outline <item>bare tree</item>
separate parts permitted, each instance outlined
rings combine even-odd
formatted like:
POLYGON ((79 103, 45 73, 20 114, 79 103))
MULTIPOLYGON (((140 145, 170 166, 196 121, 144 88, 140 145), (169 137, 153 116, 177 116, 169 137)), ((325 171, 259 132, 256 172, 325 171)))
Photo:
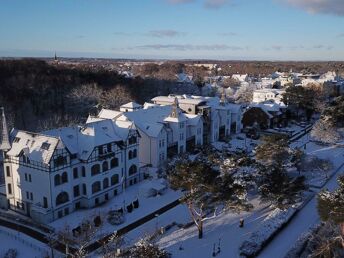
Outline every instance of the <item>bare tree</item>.
POLYGON ((316 122, 316 123, 313 127, 311 132, 311 136, 315 138, 317 140, 326 143, 334 143, 338 141, 341 137, 337 130, 330 121, 325 118, 327 117, 324 117, 316 122))

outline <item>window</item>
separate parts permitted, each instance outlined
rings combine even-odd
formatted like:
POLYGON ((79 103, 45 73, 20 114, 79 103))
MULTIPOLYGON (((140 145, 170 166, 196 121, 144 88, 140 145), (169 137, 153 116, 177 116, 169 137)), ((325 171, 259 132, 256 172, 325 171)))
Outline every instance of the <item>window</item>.
POLYGON ((31 191, 30 196, 30 198, 33 202, 33 193, 31 191))
POLYGON ((113 158, 110 162, 110 167, 113 168, 118 166, 118 158, 113 158))
POLYGON ((82 177, 86 177, 86 170, 84 166, 81 167, 82 177))
POLYGON ((106 193, 104 197, 106 201, 109 199, 108 193, 106 193))
POLYGON ((105 189, 109 187, 109 179, 107 178, 106 177, 103 181, 103 189, 105 189))
POLYGON ((25 181, 28 181, 27 173, 25 173, 25 181))
POLYGON ((115 197, 118 193, 116 188, 114 191, 114 195, 115 197))
POLYGON ((133 144, 134 144, 138 141, 137 140, 135 136, 131 136, 128 141, 130 145, 133 144))
POLYGON ((98 181, 92 184, 92 194, 99 192, 101 189, 101 183, 98 181))
POLYGON ((108 170, 108 162, 106 161, 105 160, 102 164, 102 172, 104 172, 108 170))
POLYGON ((30 182, 32 182, 31 174, 28 174, 29 183, 30 182))
POLYGON ((133 155, 131 149, 128 154, 128 158, 129 160, 133 158, 133 155))
POLYGON ((98 150, 99 155, 103 155, 104 154, 103 150, 103 146, 100 146, 99 145, 98 150))
POLYGON ((112 151, 112 147, 110 142, 108 145, 107 143, 107 152, 111 152, 112 151))
POLYGON ((129 175, 133 175, 134 174, 137 172, 137 168, 136 165, 132 165, 129 169, 129 175))
POLYGON ((61 155, 60 155, 54 159, 54 166, 56 167, 63 166, 67 164, 67 160, 66 157, 65 157, 61 155))
POLYGON ((165 144, 165 140, 163 138, 162 142, 162 146, 163 148, 165 144))
POLYGON ((112 186, 118 184, 119 180, 119 176, 116 174, 112 176, 111 179, 111 184, 112 186))
POLYGON ((60 175, 55 175, 54 180, 54 185, 56 186, 61 184, 61 180, 60 175))
POLYGON ((80 194, 80 192, 79 185, 77 185, 73 187, 74 198, 79 196, 80 194))
POLYGON ((84 184, 82 185, 83 191, 83 195, 87 195, 87 189, 86 184, 84 184))
POLYGON ((19 137, 15 137, 14 141, 12 142, 17 143, 21 140, 20 139, 19 137))
POLYGON ((65 203, 69 201, 69 197, 67 192, 61 192, 61 193, 57 195, 56 200, 56 205, 59 205, 65 203))
POLYGON ((96 164, 92 166, 91 169, 91 175, 94 176, 98 174, 100 174, 100 165, 98 164, 96 164))
POLYGON ((30 192, 26 191, 26 198, 29 199, 29 193, 30 192))
POLYGON ((74 179, 78 178, 78 168, 73 168, 73 177, 74 179))
POLYGON ((61 178, 61 183, 67 183, 68 181, 68 177, 67 172, 63 172, 61 178))
POLYGON ((49 150, 50 146, 50 144, 46 142, 44 142, 43 144, 42 142, 41 149, 45 150, 49 150))
POLYGON ((133 151, 133 158, 136 158, 137 156, 137 150, 135 148, 133 151))
POLYGON ((11 175, 10 171, 10 167, 8 166, 6 166, 6 173, 7 177, 10 177, 11 175))
POLYGON ((43 206, 44 208, 48 208, 48 204, 47 197, 43 197, 43 206))

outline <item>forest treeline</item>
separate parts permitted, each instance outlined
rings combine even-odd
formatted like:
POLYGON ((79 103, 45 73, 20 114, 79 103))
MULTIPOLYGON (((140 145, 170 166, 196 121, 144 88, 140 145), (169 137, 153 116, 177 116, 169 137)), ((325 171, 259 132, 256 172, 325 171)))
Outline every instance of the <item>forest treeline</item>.
POLYGON ((70 125, 72 123, 82 123, 87 117, 90 112, 95 112, 96 108, 104 107, 116 109, 121 105, 129 101, 134 101, 142 103, 157 95, 168 94, 174 92, 197 93, 197 87, 190 89, 183 89, 173 81, 151 78, 144 78, 140 77, 130 78, 125 78, 114 71, 110 71, 105 69, 92 69, 84 66, 76 67, 72 67, 61 65, 51 65, 44 61, 33 59, 23 59, 21 60, 0 60, 0 105, 5 107, 10 126, 20 129, 38 131, 58 127, 70 125))

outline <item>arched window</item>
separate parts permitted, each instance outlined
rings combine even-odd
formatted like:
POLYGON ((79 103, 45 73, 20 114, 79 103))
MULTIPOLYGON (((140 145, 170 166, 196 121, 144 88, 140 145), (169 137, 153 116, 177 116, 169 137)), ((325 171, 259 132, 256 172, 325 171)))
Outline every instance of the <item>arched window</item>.
POLYGON ((110 163, 110 167, 113 168, 118 166, 118 158, 114 157, 116 158, 111 159, 110 163))
POLYGON ((101 185, 100 181, 98 181, 92 184, 92 194, 93 194, 100 191, 101 189, 101 185))
POLYGON ((103 189, 105 189, 109 187, 109 179, 107 178, 106 177, 103 181, 103 189))
POLYGON ((104 172, 108 170, 108 162, 106 161, 105 160, 102 164, 102 172, 104 172))
POLYGON ((137 172, 137 168, 136 165, 132 165, 129 169, 129 175, 133 175, 134 174, 137 172))
POLYGON ((61 183, 67 183, 68 181, 68 177, 67 172, 63 172, 61 178, 61 183))
POLYGON ((54 185, 56 186, 61 184, 61 179, 59 174, 58 174, 54 176, 54 185))
POLYGON ((96 175, 100 173, 100 165, 98 164, 96 164, 92 166, 91 169, 91 174, 92 176, 96 175))
POLYGON ((112 186, 118 184, 119 180, 119 176, 116 174, 112 176, 111 179, 111 184, 112 186))
POLYGON ((133 154, 131 150, 130 150, 128 154, 128 158, 131 159, 133 158, 133 154))
POLYGON ((62 192, 58 194, 56 198, 56 205, 59 205, 65 203, 69 201, 69 197, 67 192, 62 192))
POLYGON ((137 150, 135 148, 133 151, 133 158, 136 158, 137 156, 137 150))

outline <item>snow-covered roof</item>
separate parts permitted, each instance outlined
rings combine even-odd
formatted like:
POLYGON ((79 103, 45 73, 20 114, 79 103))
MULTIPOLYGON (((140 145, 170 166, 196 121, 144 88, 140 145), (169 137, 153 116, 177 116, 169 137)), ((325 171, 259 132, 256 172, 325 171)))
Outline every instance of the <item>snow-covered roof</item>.
POLYGON ((128 108, 133 109, 142 108, 142 105, 139 104, 135 102, 130 102, 125 104, 119 107, 122 108, 128 108))
POLYGON ((18 130, 14 130, 11 132, 12 144, 11 149, 7 153, 7 155, 12 156, 19 156, 22 152, 31 160, 42 163, 47 164, 49 163, 51 159, 56 148, 63 148, 64 146, 57 137, 50 136, 42 134, 34 133, 18 130))
POLYGON ((110 119, 114 119, 122 114, 122 112, 121 111, 117 111, 108 109, 103 109, 99 112, 98 116, 99 118, 110 119))

